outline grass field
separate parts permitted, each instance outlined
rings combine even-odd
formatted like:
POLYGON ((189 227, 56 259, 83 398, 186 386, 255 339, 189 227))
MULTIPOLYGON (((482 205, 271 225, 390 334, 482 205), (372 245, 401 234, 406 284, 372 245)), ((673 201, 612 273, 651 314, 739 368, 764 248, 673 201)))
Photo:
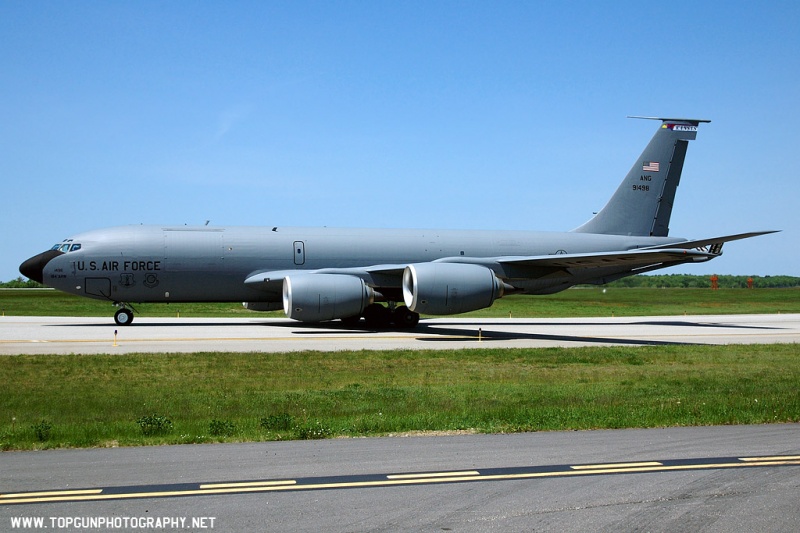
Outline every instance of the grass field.
MULTIPOLYGON (((608 288, 575 288, 554 295, 542 296, 513 295, 496 301, 492 307, 463 315, 477 317, 541 317, 644 316, 698 314, 800 313, 800 289, 721 289, 716 291, 701 289, 608 288)), ((51 290, 19 289, 0 289, 0 309, 5 316, 113 316, 115 308, 108 302, 87 299, 51 290)), ((196 304, 143 304, 134 306, 139 316, 227 317, 284 316, 282 312, 261 314, 246 310, 238 303, 200 303, 196 304)))
MULTIPOLYGON (((38 356, 0 357, 0 445, 4 450, 17 449, 320 438, 440 431, 500 432, 800 421, 800 347, 791 344, 762 346, 685 346, 381 352, 372 351, 276 354, 234 354, 228 353, 38 356)), ((600 316, 800 312, 800 289, 735 290, 679 289, 577 289, 546 297, 509 297, 475 316, 600 316)), ((112 316, 113 306, 47 291, 11 291, 0 291, 0 305, 6 314, 112 316)), ((140 306, 142 316, 258 316, 237 305, 212 304, 189 306, 140 306)))
POLYGON ((290 439, 379 435, 418 431, 470 430, 480 432, 500 432, 800 421, 800 360, 797 345, 763 346, 636 347, 387 352, 367 351, 354 352, 271 354, 252 353, 148 354, 87 356, 20 356, 0 358, 0 379, 7 385, 0 394, 2 409, 0 440, 4 449, 290 439))

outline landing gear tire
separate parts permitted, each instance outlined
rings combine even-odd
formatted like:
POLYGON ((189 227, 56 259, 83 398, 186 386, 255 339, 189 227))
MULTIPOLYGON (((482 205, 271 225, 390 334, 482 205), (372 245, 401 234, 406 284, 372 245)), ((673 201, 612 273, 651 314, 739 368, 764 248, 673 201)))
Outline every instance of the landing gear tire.
POLYGON ((413 328, 417 326, 420 318, 418 313, 412 311, 406 307, 397 307, 393 314, 393 320, 395 325, 400 328, 413 328))
POLYGON ((381 329, 386 327, 390 324, 392 316, 389 309, 379 304, 369 304, 364 310, 363 314, 367 328, 372 329, 381 329))
POLYGON ((117 325, 122 326, 127 326, 131 324, 134 318, 133 312, 128 309, 118 309, 114 315, 114 319, 117 325))

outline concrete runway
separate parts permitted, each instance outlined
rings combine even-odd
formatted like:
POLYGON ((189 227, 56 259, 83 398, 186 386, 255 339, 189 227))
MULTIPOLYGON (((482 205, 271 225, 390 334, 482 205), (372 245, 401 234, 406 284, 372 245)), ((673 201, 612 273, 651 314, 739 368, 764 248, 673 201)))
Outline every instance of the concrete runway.
POLYGON ((375 331, 345 329, 335 322, 318 325, 307 325, 286 319, 252 318, 219 319, 138 317, 132 326, 116 327, 112 318, 0 317, 0 354, 37 354, 164 352, 225 351, 240 352, 276 352, 310 350, 330 351, 335 350, 446 349, 621 345, 799 343, 800 339, 800 314, 778 315, 736 315, 602 318, 510 319, 441 318, 423 320, 417 329, 375 331))
POLYGON ((11 530, 17 518, 41 519, 49 532, 72 520, 107 518, 136 520, 137 530, 187 530, 194 518, 215 531, 731 531, 800 531, 800 424, 778 425, 703 427, 430 437, 387 438, 22 452, 3 452, 0 473, 0 530, 11 530), (155 519, 171 519, 167 527, 157 528, 155 519))

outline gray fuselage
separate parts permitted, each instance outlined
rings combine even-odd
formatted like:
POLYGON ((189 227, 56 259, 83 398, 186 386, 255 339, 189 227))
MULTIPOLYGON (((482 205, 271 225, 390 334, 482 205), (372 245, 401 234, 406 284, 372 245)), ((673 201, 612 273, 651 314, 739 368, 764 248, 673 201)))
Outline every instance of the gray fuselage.
MULTIPOLYGON (((396 265, 401 270, 406 264, 430 262, 445 258, 453 260, 503 257, 587 253, 626 250, 685 241, 674 237, 635 237, 564 232, 437 230, 265 227, 151 226, 138 225, 95 230, 74 236, 58 246, 75 249, 50 260, 43 270, 43 283, 66 292, 116 302, 181 302, 204 301, 233 302, 280 302, 279 286, 272 290, 245 284, 247 278, 258 272, 331 270, 363 267, 367 265, 396 265)), ((514 267, 488 264, 499 276, 521 292, 536 293, 554 292, 567 287, 558 279, 531 279, 529 272, 514 272, 514 267)), ((399 278, 383 280, 368 273, 357 273, 372 285, 381 288, 389 300, 401 300, 394 291, 399 290, 399 278)), ((590 281, 603 271, 594 269, 587 279, 571 279, 569 285, 590 281)))

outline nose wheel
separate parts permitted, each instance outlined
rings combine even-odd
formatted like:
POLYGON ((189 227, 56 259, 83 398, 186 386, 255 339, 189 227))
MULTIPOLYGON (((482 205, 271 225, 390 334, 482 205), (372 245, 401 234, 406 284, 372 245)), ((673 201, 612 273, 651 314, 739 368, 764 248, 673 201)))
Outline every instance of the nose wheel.
POLYGON ((121 308, 114 314, 114 319, 117 325, 122 326, 126 326, 131 324, 134 318, 133 312, 129 309, 125 308, 121 308))

